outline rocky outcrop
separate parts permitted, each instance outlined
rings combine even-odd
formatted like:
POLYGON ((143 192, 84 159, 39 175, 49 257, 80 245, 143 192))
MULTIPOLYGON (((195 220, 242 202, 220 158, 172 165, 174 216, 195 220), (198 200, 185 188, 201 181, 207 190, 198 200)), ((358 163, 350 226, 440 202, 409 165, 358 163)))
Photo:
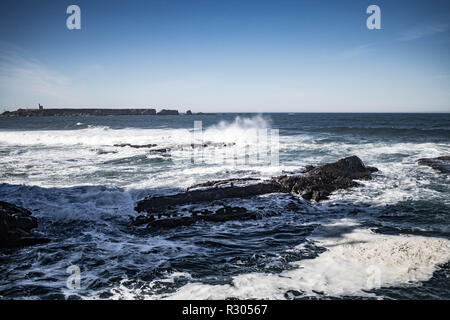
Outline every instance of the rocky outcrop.
POLYGON ((428 166, 441 173, 446 173, 446 174, 450 173, 450 156, 439 156, 441 157, 431 158, 423 158, 418 160, 419 165, 424 165, 428 166))
POLYGON ((192 115, 193 114, 191 110, 187 110, 186 113, 186 115, 192 115))
POLYGON ((0 248, 8 248, 40 244, 49 242, 49 239, 38 237, 32 234, 31 230, 37 227, 37 220, 29 210, 20 207, 6 202, 0 201, 0 248))
POLYGON ((212 188, 204 190, 191 190, 186 192, 173 195, 161 196, 156 196, 144 199, 138 202, 135 208, 136 212, 157 212, 165 210, 169 207, 193 203, 210 202, 218 200, 233 198, 245 198, 264 194, 280 192, 283 191, 279 184, 272 181, 264 183, 260 183, 241 186, 232 186, 217 188, 212 188))
POLYGON ((233 198, 247 198, 260 195, 272 193, 292 193, 299 194, 305 199, 319 201, 325 199, 334 191, 340 189, 345 189, 358 186, 360 184, 354 180, 364 180, 371 179, 371 174, 378 169, 371 167, 366 167, 360 159, 356 156, 352 156, 333 163, 326 164, 318 167, 308 167, 306 173, 299 175, 273 177, 270 181, 246 184, 250 179, 231 179, 219 181, 212 181, 197 185, 190 188, 185 192, 172 195, 156 196, 147 198, 138 202, 135 208, 137 212, 157 213, 166 210, 170 207, 195 203, 210 202, 217 200, 233 198), (191 190, 194 188, 205 188, 207 189, 191 190))
POLYGON ((282 176, 273 178, 273 180, 280 184, 283 188, 285 192, 289 192, 299 194, 305 199, 319 201, 327 198, 334 191, 340 189, 345 189, 358 186, 360 184, 353 180, 366 180, 371 179, 371 174, 379 170, 373 167, 366 167, 360 159, 356 156, 352 156, 340 160, 336 162, 323 165, 315 168, 311 167, 306 167, 306 173, 302 175, 288 176, 282 176))
POLYGON ((187 191, 194 189, 200 188, 211 187, 217 187, 229 184, 230 186, 234 186, 234 184, 243 183, 245 183, 249 181, 258 181, 258 179, 254 178, 240 178, 236 179, 231 179, 219 180, 209 181, 202 183, 196 184, 187 188, 187 191))
POLYGON ((123 147, 140 148, 152 148, 157 146, 157 144, 153 144, 137 145, 132 144, 128 143, 124 143, 122 144, 115 144, 112 146, 117 147, 123 147))
POLYGON ((161 111, 157 112, 157 115, 179 115, 179 112, 177 110, 173 110, 163 109, 161 111))

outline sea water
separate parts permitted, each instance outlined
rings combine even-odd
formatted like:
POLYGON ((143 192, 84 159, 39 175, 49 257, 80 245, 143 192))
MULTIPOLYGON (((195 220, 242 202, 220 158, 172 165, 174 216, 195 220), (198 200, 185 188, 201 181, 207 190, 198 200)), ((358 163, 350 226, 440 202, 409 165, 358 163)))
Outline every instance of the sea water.
POLYGON ((40 222, 36 232, 52 240, 48 244, 0 251, 0 299, 34 298, 39 299, 222 299, 228 298, 301 299, 322 298, 450 299, 450 191, 449 176, 417 163, 417 159, 450 154, 450 114, 236 114, 224 113, 211 115, 0 118, 0 199, 30 209, 40 222), (305 166, 331 162, 350 155, 358 155, 366 164, 380 169, 371 181, 361 181, 362 186, 333 193, 329 200, 313 204, 291 195, 273 194, 227 202, 256 211, 270 210, 277 213, 251 221, 204 222, 172 229, 151 230, 130 225, 130 218, 139 215, 133 209, 136 202, 147 196, 179 192, 194 184, 219 179, 246 177, 264 179, 277 175, 300 173, 305 166), (257 132, 265 129, 279 131, 279 163, 241 161, 257 132), (212 146, 202 149, 202 161, 193 161, 191 147, 194 121, 202 121, 203 141, 212 146), (71 265, 80 269, 80 286, 76 288, 67 285, 71 265), (152 152, 150 148, 134 148, 120 144, 155 144, 168 152, 152 152), (231 157, 226 151, 231 145, 234 149, 231 157))

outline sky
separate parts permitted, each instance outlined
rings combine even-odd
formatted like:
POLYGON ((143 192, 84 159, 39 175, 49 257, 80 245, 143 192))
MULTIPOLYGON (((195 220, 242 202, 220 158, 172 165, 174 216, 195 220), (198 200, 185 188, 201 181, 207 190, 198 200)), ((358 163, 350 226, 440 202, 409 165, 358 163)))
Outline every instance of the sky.
POLYGON ((286 0, 225 0, 91 1, 1 0, 0 5, 0 111, 37 107, 39 102, 47 108, 167 108, 200 112, 450 112, 450 1, 393 0, 339 0, 316 1, 286 0), (67 6, 77 4, 81 10, 81 30, 69 30, 66 26, 67 6), (379 5, 381 12, 381 30, 369 30, 366 25, 368 5, 379 5))

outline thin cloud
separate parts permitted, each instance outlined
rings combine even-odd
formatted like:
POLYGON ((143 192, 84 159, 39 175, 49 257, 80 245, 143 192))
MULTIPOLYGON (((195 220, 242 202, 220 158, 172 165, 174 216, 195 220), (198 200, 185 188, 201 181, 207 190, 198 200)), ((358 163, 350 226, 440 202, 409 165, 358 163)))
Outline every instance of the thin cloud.
POLYGON ((374 46, 374 44, 362 44, 364 45, 359 45, 344 51, 338 53, 337 56, 339 58, 354 58, 365 54, 373 50, 374 46))
POLYGON ((449 26, 444 24, 438 24, 440 25, 434 24, 436 25, 430 25, 414 27, 408 30, 404 31, 401 35, 399 39, 401 41, 410 41, 419 39, 432 36, 439 33, 445 32, 449 30, 449 26))
POLYGON ((0 43, 0 93, 12 90, 29 96, 48 97, 53 101, 66 101, 74 97, 70 84, 71 84, 70 78, 55 71, 50 69, 40 62, 27 54, 25 51, 18 47, 4 43, 0 43))

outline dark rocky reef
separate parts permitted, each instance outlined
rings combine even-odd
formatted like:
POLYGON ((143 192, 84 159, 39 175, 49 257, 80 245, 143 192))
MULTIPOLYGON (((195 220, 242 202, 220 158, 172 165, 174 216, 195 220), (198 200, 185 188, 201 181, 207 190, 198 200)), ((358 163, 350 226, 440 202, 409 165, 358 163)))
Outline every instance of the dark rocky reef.
POLYGON ((19 109, 15 111, 5 111, 1 116, 12 117, 20 117, 43 116, 102 116, 125 115, 156 115, 156 109, 114 109, 92 108, 87 109, 85 108, 81 109, 59 108, 56 109, 19 109))
POLYGON ((235 145, 235 143, 223 143, 205 142, 201 144, 198 143, 184 144, 177 145, 170 148, 166 147, 167 148, 154 148, 158 146, 157 144, 144 144, 140 145, 127 143, 114 144, 113 147, 127 147, 140 149, 141 148, 148 148, 150 153, 166 153, 172 150, 182 150, 203 149, 213 147, 211 148, 231 146, 235 145))
POLYGON ((358 186, 360 184, 353 180, 370 180, 372 173, 379 170, 373 167, 365 166, 361 160, 356 156, 352 156, 340 160, 334 163, 325 164, 316 168, 311 166, 306 166, 306 173, 302 175, 286 176, 288 175, 273 178, 273 180, 280 184, 283 188, 285 192, 299 194, 305 199, 319 201, 327 198, 334 191, 340 189, 345 189, 358 186))
POLYGON ((137 145, 126 143, 122 143, 124 144, 115 144, 112 146, 117 147, 123 147, 140 148, 152 148, 157 146, 157 144, 153 144, 137 145))
POLYGON ((179 112, 177 110, 173 110, 163 109, 161 111, 157 112, 157 115, 179 115, 179 112))
POLYGON ((423 158, 418 160, 418 164, 420 165, 424 165, 428 166, 441 173, 446 173, 446 174, 450 173, 450 156, 439 156, 441 157, 431 158, 423 158))
POLYGON ((169 207, 194 203, 207 202, 218 200, 233 198, 246 198, 259 195, 271 193, 281 192, 282 190, 281 186, 277 183, 271 181, 268 182, 253 184, 242 186, 233 186, 217 188, 212 188, 204 190, 192 190, 173 195, 161 196, 157 196, 145 199, 138 202, 135 208, 136 212, 157 212, 165 210, 169 207))
POLYGON ((249 181, 258 181, 258 179, 254 178, 240 178, 236 179, 231 179, 219 180, 209 181, 202 183, 196 184, 187 188, 187 191, 194 189, 200 188, 211 187, 217 187, 229 184, 230 186, 234 186, 234 184, 239 183, 245 183, 249 181))
POLYGON ((33 245, 45 243, 49 242, 49 239, 38 237, 32 234, 31 230, 37 227, 37 220, 29 210, 20 207, 6 202, 0 201, 0 248, 9 248, 33 245))
MULTIPOLYGON (((194 214, 190 217, 176 217, 175 213, 173 218, 156 220, 153 215, 156 214, 160 217, 165 212, 179 206, 202 203, 212 203, 220 200, 234 198, 249 198, 255 196, 272 193, 291 193, 301 195, 304 199, 318 201, 326 199, 335 190, 355 187, 360 184, 353 180, 367 180, 372 178, 372 173, 378 171, 375 167, 367 167, 357 156, 351 156, 332 163, 325 164, 317 167, 307 166, 305 173, 298 175, 286 175, 275 177, 267 181, 257 182, 252 178, 233 179, 210 181, 192 186, 184 192, 172 195, 156 196, 146 198, 138 202, 135 208, 136 212, 147 212, 147 216, 139 216, 133 224, 147 224, 151 227, 171 227, 181 225, 188 225, 200 221, 220 221, 254 219, 259 215, 253 211, 250 215, 246 210, 233 212, 229 209, 219 210, 214 213, 199 215, 194 214)), ((172 214, 164 214, 170 216, 172 214)))
POLYGON ((224 206, 214 212, 213 212, 206 209, 201 211, 193 211, 191 216, 187 216, 159 219, 155 219, 152 215, 148 216, 140 215, 133 221, 133 225, 141 225, 146 224, 148 229, 163 228, 170 228, 182 226, 188 226, 201 221, 216 222, 223 222, 235 220, 243 221, 250 220, 260 219, 261 215, 255 212, 249 212, 245 207, 238 207, 224 206))

